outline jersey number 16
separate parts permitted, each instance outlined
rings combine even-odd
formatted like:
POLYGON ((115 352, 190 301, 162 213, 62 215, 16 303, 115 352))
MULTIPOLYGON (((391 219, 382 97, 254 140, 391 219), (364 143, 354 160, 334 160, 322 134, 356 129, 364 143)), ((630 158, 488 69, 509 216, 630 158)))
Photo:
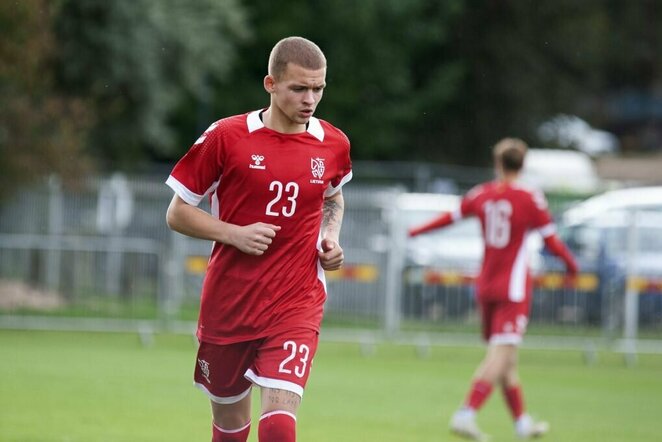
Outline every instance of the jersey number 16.
POLYGON ((485 241, 488 246, 495 248, 503 248, 507 246, 510 240, 511 228, 512 205, 508 200, 498 200, 496 201, 487 201, 484 206, 485 214, 485 241))

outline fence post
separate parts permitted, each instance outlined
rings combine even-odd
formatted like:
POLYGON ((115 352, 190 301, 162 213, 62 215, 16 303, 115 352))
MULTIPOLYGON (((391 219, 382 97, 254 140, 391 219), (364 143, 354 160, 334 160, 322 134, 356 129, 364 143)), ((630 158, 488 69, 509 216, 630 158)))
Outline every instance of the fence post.
POLYGON ((398 213, 398 194, 396 193, 388 209, 390 247, 387 259, 385 299, 385 322, 384 326, 386 335, 391 337, 400 330, 401 312, 402 273, 404 265, 405 245, 405 228, 398 213))
POLYGON ((163 260, 164 268, 164 280, 163 289, 159 295, 159 314, 162 319, 167 320, 178 312, 184 292, 185 262, 187 250, 187 239, 182 235, 173 231, 170 231, 168 244, 166 248, 165 259, 163 260))
POLYGON ((60 238, 63 232, 63 196, 60 179, 55 175, 51 175, 48 180, 48 211, 47 215, 48 231, 50 246, 46 252, 46 264, 45 269, 46 275, 46 286, 51 290, 58 291, 60 287, 61 257, 61 249, 57 246, 60 242, 60 238))
POLYGON ((633 282, 638 272, 636 261, 637 257, 638 233, 638 222, 639 214, 636 210, 630 214, 630 219, 628 224, 627 239, 626 270, 626 287, 624 303, 624 339, 626 363, 631 364, 635 362, 636 358, 636 341, 638 333, 638 306, 639 296, 638 289, 633 282))

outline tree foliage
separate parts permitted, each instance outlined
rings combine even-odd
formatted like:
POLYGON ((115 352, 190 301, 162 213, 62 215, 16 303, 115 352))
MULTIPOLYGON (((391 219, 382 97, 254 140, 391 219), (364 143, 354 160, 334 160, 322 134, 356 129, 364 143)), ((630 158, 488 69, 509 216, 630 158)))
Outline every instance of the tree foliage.
POLYGON ((620 115, 608 101, 610 95, 631 89, 649 91, 658 90, 662 60, 657 56, 662 38, 661 13, 655 0, 628 2, 609 0, 574 1, 462 0, 283 0, 279 2, 242 2, 238 0, 58 0, 27 0, 1 3, 0 12, 3 38, 0 42, 0 93, 6 106, 0 109, 0 147, 5 150, 10 145, 22 152, 0 166, 4 179, 12 179, 29 159, 43 154, 50 169, 61 162, 68 167, 78 162, 62 160, 79 154, 86 123, 93 126, 85 148, 106 168, 128 168, 143 161, 175 161, 213 120, 268 105, 268 96, 261 85, 273 43, 288 35, 300 35, 316 41, 328 56, 327 89, 317 114, 345 130, 353 143, 353 158, 433 161, 482 166, 490 162, 489 146, 503 136, 519 136, 536 145, 536 126, 559 113, 576 115, 601 128, 620 115))
POLYGON ((0 2, 0 27, 3 31, 0 41, 0 140, 0 196, 5 196, 21 185, 39 176, 56 173, 65 177, 78 176, 92 166, 84 152, 85 134, 90 122, 86 117, 87 107, 83 101, 69 98, 57 92, 51 73, 54 56, 57 49, 53 44, 51 28, 54 11, 48 0, 26 0, 19 2, 0 2))
POLYGON ((56 27, 62 57, 58 68, 60 84, 68 93, 89 98, 93 101, 98 122, 92 134, 91 149, 111 167, 129 167, 131 163, 145 159, 171 157, 178 138, 169 120, 187 98, 203 101, 208 99, 207 78, 227 75, 235 54, 235 41, 245 38, 248 33, 241 7, 236 0, 198 0, 194 2, 183 0, 121 0, 109 2, 105 0, 63 0, 56 27))

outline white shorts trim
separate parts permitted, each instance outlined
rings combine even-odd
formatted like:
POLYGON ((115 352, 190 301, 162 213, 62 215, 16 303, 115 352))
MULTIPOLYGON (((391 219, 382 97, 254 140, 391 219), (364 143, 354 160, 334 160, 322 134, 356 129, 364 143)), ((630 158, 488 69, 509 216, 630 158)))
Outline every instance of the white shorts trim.
POLYGON ((303 395, 303 387, 296 384, 288 381, 280 380, 258 376, 253 370, 249 368, 244 375, 244 377, 260 387, 279 389, 287 390, 296 394, 302 397, 303 395))
POLYGON ((297 420, 296 416, 292 413, 282 410, 277 410, 263 414, 260 418, 260 420, 267 418, 273 415, 279 414, 283 414, 288 416, 292 418, 292 419, 296 421, 297 420))
POLYGON ((514 333, 504 333, 502 334, 496 334, 491 336, 489 340, 489 345, 517 345, 521 344, 522 340, 522 336, 518 334, 514 333))
POLYGON ((240 401, 250 394, 251 390, 251 386, 245 391, 236 396, 224 397, 215 396, 202 384, 195 382, 194 381, 194 385, 201 390, 214 402, 220 404, 232 404, 236 403, 240 401))

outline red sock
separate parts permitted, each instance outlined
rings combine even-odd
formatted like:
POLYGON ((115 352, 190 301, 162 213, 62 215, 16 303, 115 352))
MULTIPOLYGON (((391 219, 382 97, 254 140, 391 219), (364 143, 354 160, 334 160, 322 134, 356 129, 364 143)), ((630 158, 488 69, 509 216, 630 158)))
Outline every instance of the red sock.
POLYGON ((261 416, 258 429, 258 438, 259 442, 296 442, 296 416, 290 413, 283 411, 274 411, 261 416))
POLYGON ((508 407, 514 419, 516 420, 522 415, 524 411, 524 407, 522 391, 521 386, 515 385, 503 389, 504 397, 508 407))
POLYGON ((475 380, 472 385, 469 393, 467 397, 465 402, 465 406, 474 410, 479 410, 484 403, 490 395, 493 389, 492 384, 486 381, 480 380, 475 380))
POLYGON ((243 427, 238 429, 230 430, 223 429, 214 423, 213 424, 213 435, 212 442, 245 442, 247 441, 250 429, 250 422, 243 427))

